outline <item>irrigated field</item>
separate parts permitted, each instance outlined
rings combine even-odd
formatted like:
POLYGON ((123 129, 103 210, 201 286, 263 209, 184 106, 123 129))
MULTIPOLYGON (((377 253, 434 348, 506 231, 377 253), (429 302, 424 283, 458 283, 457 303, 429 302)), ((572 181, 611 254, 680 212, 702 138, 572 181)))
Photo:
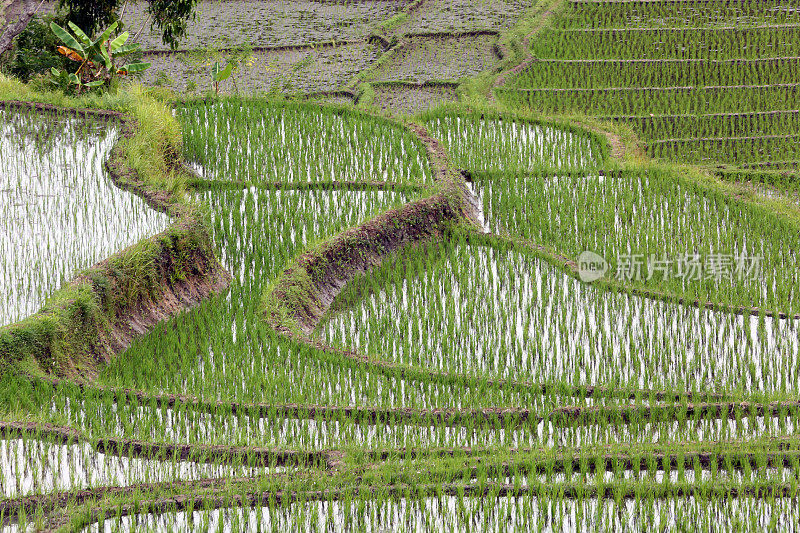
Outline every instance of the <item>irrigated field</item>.
POLYGON ((761 166, 791 167, 800 157, 800 134, 795 119, 798 81, 796 74, 800 65, 800 19, 795 5, 780 1, 641 1, 605 2, 578 0, 565 2, 547 29, 541 32, 530 43, 531 61, 497 94, 504 102, 546 112, 579 112, 630 125, 645 141, 647 152, 654 157, 700 163, 720 162, 761 166))
MULTIPOLYGON (((0 296, 0 532, 255 531, 797 531, 800 518, 800 293, 800 190, 797 172, 771 168, 795 165, 798 10, 789 2, 750 0, 516 0, 314 1, 230 0, 204 3, 178 51, 167 50, 153 30, 140 35, 153 66, 143 80, 157 89, 125 84, 117 94, 63 96, 0 75, 0 296), (243 68, 215 94, 207 63, 236 55, 243 68)), ((132 2, 125 16, 131 27, 147 27, 145 4, 132 2)))

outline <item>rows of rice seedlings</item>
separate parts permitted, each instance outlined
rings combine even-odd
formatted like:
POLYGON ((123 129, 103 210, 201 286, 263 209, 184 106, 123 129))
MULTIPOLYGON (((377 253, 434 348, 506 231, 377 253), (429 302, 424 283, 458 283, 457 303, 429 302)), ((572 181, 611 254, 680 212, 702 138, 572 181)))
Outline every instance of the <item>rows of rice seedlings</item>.
MULTIPOLYGON (((650 528, 660 531, 682 531, 757 532, 766 530, 797 531, 800 518, 800 505, 795 497, 730 497, 724 493, 690 496, 677 495, 664 499, 646 495, 646 487, 640 487, 635 499, 612 498, 600 500, 587 496, 576 499, 557 494, 558 484, 547 496, 524 494, 517 496, 499 495, 489 486, 485 497, 445 495, 421 498, 393 498, 388 494, 380 498, 366 499, 350 496, 338 501, 273 504, 268 507, 170 512, 165 514, 143 514, 116 518, 112 510, 102 525, 94 524, 85 531, 111 533, 134 531, 159 532, 283 531, 342 532, 369 530, 388 530, 402 532, 422 532, 436 530, 460 532, 480 531, 493 532, 546 532, 639 531, 650 528)), ((615 487, 620 495, 635 483, 615 487)))
MULTIPOLYGON (((710 442, 781 437, 796 434, 800 408, 788 404, 779 411, 763 415, 757 410, 742 408, 721 416, 709 411, 685 411, 681 407, 651 414, 640 409, 652 401, 646 393, 641 396, 641 402, 624 421, 619 412, 628 402, 603 398, 574 398, 562 396, 555 387, 542 394, 520 395, 504 402, 492 389, 486 389, 484 401, 495 407, 524 407, 529 410, 528 418, 507 416, 502 420, 491 417, 485 420, 469 414, 444 420, 432 415, 410 419, 392 415, 382 417, 376 422, 341 413, 320 411, 299 417, 289 416, 275 409, 232 409, 224 404, 209 409, 179 402, 170 408, 150 400, 138 401, 114 392, 83 395, 76 390, 43 388, 26 399, 26 410, 56 424, 80 427, 92 438, 111 436, 129 439, 188 444, 254 446, 285 449, 322 450, 333 448, 364 449, 396 449, 481 447, 494 449, 572 447, 650 442, 668 445, 675 442, 710 442), (561 419, 552 410, 565 405, 603 406, 603 412, 587 412, 583 419, 561 419)), ((473 408, 478 402, 468 405, 471 390, 464 383, 454 380, 450 395, 463 395, 462 407, 473 408)), ((408 395, 424 394, 433 387, 417 388, 399 380, 395 385, 408 395)), ((340 379, 338 373, 322 368, 330 380, 340 379)), ((394 405, 404 408, 411 402, 400 399, 394 405)), ((698 380, 694 386, 710 391, 705 384, 698 380)))
POLYGON ((635 129, 641 139, 649 141, 666 139, 701 138, 782 136, 795 131, 800 131, 800 110, 747 113, 691 115, 692 114, 675 115, 609 116, 614 120, 629 125, 635 129))
POLYGON ((327 108, 309 104, 256 101, 244 102, 235 98, 210 105, 199 103, 189 104, 178 111, 183 125, 185 154, 188 160, 196 164, 204 178, 225 181, 244 181, 256 184, 270 182, 388 181, 407 183, 430 181, 431 177, 424 148, 412 134, 395 124, 348 110, 327 108))
POLYGON ((626 83, 621 78, 614 88, 580 88, 557 90, 545 88, 527 88, 523 89, 501 88, 497 90, 498 97, 510 106, 535 109, 544 112, 562 113, 575 112, 598 116, 665 115, 762 112, 792 110, 796 108, 800 92, 800 85, 795 83, 784 85, 773 85, 768 78, 753 85, 713 86, 645 87, 626 83))
POLYGON ((168 217, 152 210, 139 198, 114 186, 102 166, 117 138, 117 126, 28 111, 0 110, 0 258, 0 293, 3 303, 0 307, 0 326, 12 323, 38 311, 50 294, 74 276, 77 270, 88 267, 122 249, 164 229, 169 222, 168 217))
POLYGON ((648 140, 687 139, 681 142, 647 144, 647 152, 654 157, 702 162, 715 160, 736 163, 797 160, 797 128, 790 116, 796 105, 798 49, 800 45, 796 9, 782 3, 687 1, 683 2, 573 2, 532 45, 533 62, 509 82, 509 88, 497 93, 506 104, 527 106, 543 112, 576 112, 605 116, 638 116, 633 122, 648 140), (762 113, 744 120, 712 114, 762 113), (710 137, 737 138, 729 141, 706 141, 710 137), (695 119, 674 116, 685 114, 701 115, 695 119))
POLYGON ((674 170, 653 168, 645 172, 628 172, 604 176, 580 175, 553 176, 497 175, 477 180, 486 216, 492 221, 493 229, 554 247, 575 259, 586 250, 600 254, 609 262, 611 275, 626 274, 625 268, 642 268, 639 283, 651 288, 678 293, 691 299, 794 313, 800 311, 798 295, 797 231, 795 225, 762 209, 753 207, 685 181, 674 170), (680 257, 700 263, 702 270, 689 271, 687 261, 677 262, 680 257), (661 264, 667 272, 656 270, 657 260, 673 260, 672 264, 661 264), (715 257, 727 256, 719 268, 714 267, 715 257), (651 258, 653 271, 650 280, 647 263, 651 258), (638 261, 629 258, 638 254, 638 261))
POLYGON ((795 73, 800 66, 800 57, 788 58, 766 58, 750 60, 724 60, 720 61, 702 60, 664 60, 645 58, 630 60, 606 59, 600 60, 536 60, 524 69, 509 85, 516 87, 571 88, 602 88, 626 86, 638 87, 713 86, 776 84, 790 84, 798 82, 795 73))
POLYGON ((696 139, 690 138, 661 140, 650 143, 648 147, 648 153, 653 157, 669 159, 678 159, 689 162, 706 163, 711 163, 715 161, 730 161, 740 163, 752 163, 773 161, 793 161, 800 160, 800 131, 787 135, 781 135, 762 137, 755 137, 708 139, 696 139))
POLYGON ((644 57, 655 59, 752 59, 766 57, 800 56, 800 26, 790 27, 768 27, 700 28, 656 28, 621 30, 553 30, 546 32, 531 44, 534 57, 560 59, 633 59, 644 57))
POLYGON ((659 2, 649 1, 599 2, 568 2, 565 17, 558 17, 554 23, 558 28, 616 28, 653 27, 756 26, 772 24, 800 24, 800 15, 791 3, 784 0, 734 1, 721 0, 711 1, 679 1, 664 0, 659 2))
POLYGON ((524 172, 543 167, 595 168, 603 162, 602 150, 598 142, 583 134, 563 128, 531 122, 494 118, 483 118, 478 115, 457 115, 435 112, 425 115, 427 126, 433 135, 443 143, 449 152, 453 164, 458 168, 476 171, 524 172))
MULTIPOLYGON (((539 446, 555 441, 568 443, 592 432, 586 431, 576 432, 566 428, 548 430, 523 421, 511 424, 482 423, 468 420, 448 426, 437 421, 410 423, 386 418, 379 423, 364 423, 340 414, 330 415, 320 414, 309 419, 293 419, 271 412, 260 416, 246 412, 233 412, 223 406, 214 414, 201 412, 191 407, 158 408, 152 405, 137 405, 118 398, 116 404, 109 404, 113 396, 101 402, 87 401, 73 410, 65 409, 63 414, 72 425, 86 424, 95 435, 124 435, 128 438, 142 438, 173 443, 254 446, 278 449, 323 450, 334 448, 384 449, 446 447, 524 447, 539 446), (92 414, 91 418, 84 413, 89 409, 92 414)), ((711 424, 704 431, 714 435, 739 435, 737 430, 714 431, 711 424)), ((620 437, 602 434, 594 439, 615 441, 620 437)), ((665 438, 670 428, 660 426, 660 431, 665 438)), ((688 429, 680 434, 696 434, 698 430, 688 429)), ((328 371, 327 379, 337 379, 336 374, 328 371)), ((657 432, 648 430, 648 438, 657 432)), ((450 394, 460 394, 456 389, 450 394)), ((635 442, 633 435, 628 438, 635 442)))
POLYGON ((105 486, 125 486, 143 483, 157 483, 182 480, 188 481, 206 478, 254 476, 265 469, 241 465, 237 466, 176 460, 170 458, 163 460, 132 458, 98 453, 89 444, 59 444, 32 438, 0 439, 0 495, 9 498, 105 486))
MULTIPOLYGON (((327 342, 414 365, 503 378, 524 379, 536 382, 605 385, 651 389, 739 390, 790 393, 798 387, 793 370, 800 348, 797 321, 754 317, 702 310, 604 290, 584 284, 538 259, 519 253, 459 245, 413 251, 394 258, 377 272, 351 284, 341 296, 340 311, 321 327, 320 333, 327 342)), ((541 205, 542 200, 522 196, 525 205, 541 205)), ((575 218, 563 217, 571 225, 575 218)))
POLYGON ((731 182, 745 191, 749 190, 769 199, 800 207, 800 181, 795 173, 784 171, 750 171, 736 172, 721 171, 716 175, 721 179, 731 182))

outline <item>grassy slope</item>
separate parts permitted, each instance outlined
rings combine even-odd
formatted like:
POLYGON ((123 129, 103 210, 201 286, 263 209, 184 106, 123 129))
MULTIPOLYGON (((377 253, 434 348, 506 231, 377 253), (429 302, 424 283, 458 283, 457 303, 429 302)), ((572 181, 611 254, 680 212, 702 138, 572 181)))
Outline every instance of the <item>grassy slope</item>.
POLYGON ((164 209, 178 220, 161 234, 141 241, 95 266, 82 271, 76 280, 54 293, 40 312, 15 324, 0 328, 0 360, 3 370, 15 369, 34 374, 52 372, 80 377, 95 374, 98 356, 107 350, 108 336, 118 313, 144 299, 157 297, 164 274, 158 266, 166 254, 171 257, 172 277, 184 278, 194 267, 181 261, 185 257, 213 257, 207 223, 196 209, 188 203, 184 194, 184 176, 173 164, 180 152, 181 136, 179 125, 165 105, 150 98, 141 87, 133 87, 116 95, 71 98, 55 93, 39 93, 12 79, 0 77, 0 100, 35 102, 69 108, 113 109, 130 116, 137 125, 129 137, 121 141, 123 164, 132 170, 144 191, 161 195, 166 202, 164 209))

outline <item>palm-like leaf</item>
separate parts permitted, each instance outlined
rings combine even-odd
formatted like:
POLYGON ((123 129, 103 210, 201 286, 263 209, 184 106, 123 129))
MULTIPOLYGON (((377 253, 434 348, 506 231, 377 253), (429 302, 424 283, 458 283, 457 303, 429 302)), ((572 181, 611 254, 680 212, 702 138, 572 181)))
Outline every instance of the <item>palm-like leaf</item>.
POLYGON ((77 25, 72 22, 68 22, 68 25, 75 35, 82 43, 85 46, 91 46, 92 42, 91 40, 77 25))
POLYGON ((50 25, 51 30, 66 46, 76 51, 85 57, 86 53, 84 47, 66 30, 53 22, 50 25))
POLYGON ((132 63, 122 66, 117 73, 124 74, 130 74, 134 73, 141 72, 151 67, 151 63, 147 62, 138 62, 132 63))
POLYGON ((133 44, 128 44, 121 46, 115 51, 112 48, 114 58, 123 57, 132 53, 139 50, 141 44, 137 43, 131 43, 133 44))
POLYGON ((118 26, 120 22, 115 22, 109 26, 91 45, 94 46, 101 44, 107 41, 110 37, 113 32, 118 26))
POLYGON ((123 46, 129 38, 129 32, 125 31, 111 42, 111 52, 116 54, 123 46))

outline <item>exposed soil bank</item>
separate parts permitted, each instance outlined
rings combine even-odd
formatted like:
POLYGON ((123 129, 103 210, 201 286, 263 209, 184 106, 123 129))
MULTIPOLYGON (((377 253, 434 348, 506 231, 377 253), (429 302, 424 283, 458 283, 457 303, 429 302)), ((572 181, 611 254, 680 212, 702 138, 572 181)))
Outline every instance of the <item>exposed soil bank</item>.
POLYGON ((0 438, 26 437, 52 441, 63 445, 82 443, 89 444, 96 452, 114 456, 158 460, 235 465, 245 465, 255 467, 281 467, 286 466, 327 467, 339 455, 330 451, 299 451, 254 447, 232 446, 216 446, 196 444, 181 444, 150 442, 118 438, 91 439, 78 430, 73 428, 33 422, 0 422, 0 438), (336 457, 328 459, 332 452, 336 457))
POLYGON ((448 228, 460 223, 476 223, 477 201, 466 187, 462 175, 451 170, 448 156, 443 146, 419 124, 406 125, 425 146, 438 193, 387 212, 340 234, 301 255, 279 276, 264 302, 266 320, 277 332, 303 337, 311 334, 347 282, 381 264, 383 258, 407 245, 441 239, 448 228))
MULTIPOLYGON (((101 366, 126 349, 135 337, 148 331, 158 322, 194 305, 209 295, 226 287, 230 277, 215 257, 207 225, 193 207, 175 195, 144 182, 128 164, 123 146, 135 133, 135 123, 118 112, 66 109, 48 105, 22 102, 3 102, 2 106, 8 108, 33 109, 88 118, 120 119, 122 123, 122 139, 114 149, 106 166, 115 184, 139 195, 153 208, 178 218, 165 231, 138 243, 81 272, 63 288, 53 294, 44 308, 33 316, 0 329, 0 361, 4 366, 23 361, 37 365, 46 372, 72 376, 80 380, 92 380, 101 366)), ((177 154, 165 149, 166 167, 173 168, 178 162, 177 154)))

